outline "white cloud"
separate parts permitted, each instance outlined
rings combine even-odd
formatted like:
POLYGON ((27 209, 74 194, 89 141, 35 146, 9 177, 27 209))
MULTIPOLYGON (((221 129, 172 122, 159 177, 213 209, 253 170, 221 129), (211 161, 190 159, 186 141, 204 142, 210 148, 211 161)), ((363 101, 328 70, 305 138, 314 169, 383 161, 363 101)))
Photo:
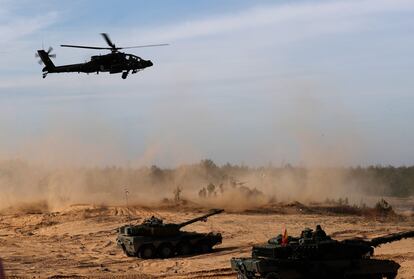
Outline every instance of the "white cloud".
POLYGON ((338 21, 345 20, 351 20, 356 17, 361 17, 379 13, 398 11, 405 11, 414 9, 414 2, 407 0, 348 0, 346 1, 326 1, 309 3, 277 5, 262 6, 254 7, 238 13, 219 16, 215 16, 199 20, 188 21, 173 25, 168 25, 154 28, 145 32, 138 30, 132 30, 129 34, 139 33, 141 38, 145 38, 150 41, 171 41, 183 39, 188 39, 202 36, 217 35, 242 30, 248 31, 254 28, 263 28, 270 25, 284 26, 289 24, 306 23, 312 24, 322 22, 335 26, 338 21))
POLYGON ((30 10, 30 4, 26 2, 8 1, 2 0, 0 3, 0 32, 1 36, 0 47, 4 48, 7 46, 19 47, 20 40, 26 40, 30 35, 34 34, 40 30, 47 28, 58 20, 58 13, 54 11, 44 11, 43 13, 22 15, 17 11, 23 7, 30 10))

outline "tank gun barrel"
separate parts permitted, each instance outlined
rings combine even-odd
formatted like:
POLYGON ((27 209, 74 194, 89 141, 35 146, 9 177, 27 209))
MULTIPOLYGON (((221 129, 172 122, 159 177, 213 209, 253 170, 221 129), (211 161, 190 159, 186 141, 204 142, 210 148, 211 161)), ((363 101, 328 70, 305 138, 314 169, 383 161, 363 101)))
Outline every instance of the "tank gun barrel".
POLYGON ((407 238, 414 238, 414 231, 405 231, 407 232, 402 232, 386 235, 384 236, 371 239, 370 244, 374 247, 380 246, 382 244, 388 243, 396 241, 407 238))
POLYGON ((222 209, 214 209, 209 212, 209 213, 199 217, 192 219, 189 220, 185 222, 179 224, 179 226, 180 228, 196 222, 199 221, 204 221, 209 217, 213 215, 219 214, 225 211, 222 209))

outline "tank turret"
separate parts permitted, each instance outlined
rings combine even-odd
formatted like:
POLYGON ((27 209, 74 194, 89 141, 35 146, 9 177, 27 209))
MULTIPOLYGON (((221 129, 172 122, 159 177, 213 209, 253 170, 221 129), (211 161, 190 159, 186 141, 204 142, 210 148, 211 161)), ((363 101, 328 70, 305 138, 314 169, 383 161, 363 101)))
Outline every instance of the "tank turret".
POLYGON ((269 239, 267 243, 261 245, 257 245, 252 248, 252 258, 232 258, 232 267, 246 278, 263 278, 261 277, 254 277, 258 274, 267 274, 271 271, 279 274, 277 278, 303 278, 302 275, 307 278, 318 278, 321 274, 325 275, 329 274, 330 278, 395 278, 400 264, 393 261, 376 259, 372 258, 375 247, 405 238, 414 238, 414 231, 409 231, 396 233, 374 238, 370 240, 359 239, 357 238, 341 240, 337 240, 333 239, 324 232, 322 228, 318 225, 315 231, 308 228, 304 229, 299 237, 284 237, 280 235, 274 238, 269 239), (298 277, 291 275, 291 267, 295 267, 295 273, 298 277), (308 274, 306 270, 311 270, 314 274, 308 274), (288 275, 282 276, 284 270, 288 275))
POLYGON ((287 244, 283 245, 281 235, 274 238, 269 239, 267 244, 254 246, 252 252, 252 257, 266 257, 292 259, 346 259, 351 258, 355 259, 368 257, 373 255, 375 247, 388 243, 400 240, 406 238, 414 237, 414 231, 401 232, 387 235, 367 240, 355 238, 338 241, 333 239, 324 232, 320 226, 315 231, 311 229, 307 228, 303 230, 300 237, 288 237, 287 244))
POLYGON ((207 218, 213 215, 220 214, 225 210, 219 209, 213 209, 208 213, 199 217, 191 219, 187 221, 180 223, 164 223, 162 219, 153 216, 150 218, 146 219, 139 225, 127 225, 120 228, 126 234, 134 236, 173 236, 179 234, 181 228, 190 224, 200 221, 207 221, 207 218))
POLYGON ((170 257, 176 254, 189 254, 196 251, 207 252, 211 250, 214 245, 221 243, 223 237, 218 233, 203 233, 180 231, 183 227, 199 221, 207 221, 208 217, 221 213, 225 210, 219 209, 213 209, 208 213, 199 217, 194 218, 181 223, 166 223, 161 219, 154 216, 144 220, 140 225, 126 225, 118 228, 118 232, 117 243, 129 257, 135 255, 145 258, 151 258, 157 256, 164 258, 170 257))

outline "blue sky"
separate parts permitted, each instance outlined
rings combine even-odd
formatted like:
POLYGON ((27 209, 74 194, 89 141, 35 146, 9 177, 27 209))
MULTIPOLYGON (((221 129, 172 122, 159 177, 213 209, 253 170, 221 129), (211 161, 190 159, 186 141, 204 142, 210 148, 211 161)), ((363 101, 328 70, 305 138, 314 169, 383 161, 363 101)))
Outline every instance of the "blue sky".
POLYGON ((414 67, 414 2, 406 0, 280 1, 121 1, 18 1, 0 0, 0 57, 0 158, 22 158, 55 164, 59 162, 90 164, 156 164, 168 166, 210 158, 220 163, 230 162, 254 165, 287 163, 317 165, 355 165, 378 164, 411 165, 414 160, 414 133, 411 122, 414 117, 413 73, 414 67), (42 46, 52 45, 57 56, 55 64, 74 63, 87 60, 96 51, 58 48, 61 43, 104 45, 100 32, 108 32, 117 45, 170 43, 170 47, 130 50, 136 54, 154 62, 154 66, 123 81, 120 76, 103 73, 98 75, 70 74, 49 75, 44 81, 41 77, 41 68, 34 57, 34 52, 42 46))

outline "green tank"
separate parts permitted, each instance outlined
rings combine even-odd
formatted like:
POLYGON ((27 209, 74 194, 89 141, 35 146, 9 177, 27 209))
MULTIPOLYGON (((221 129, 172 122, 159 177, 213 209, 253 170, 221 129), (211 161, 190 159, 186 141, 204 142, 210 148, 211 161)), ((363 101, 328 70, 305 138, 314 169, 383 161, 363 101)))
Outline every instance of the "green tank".
POLYGON ((222 242, 222 237, 220 233, 203 233, 180 231, 183 227, 198 221, 206 221, 210 216, 222 213, 225 210, 219 209, 214 209, 204 215, 187 221, 182 223, 164 223, 162 219, 153 216, 149 219, 145 219, 142 224, 136 225, 126 225, 118 228, 117 244, 124 252, 128 256, 135 256, 143 258, 168 258, 177 255, 187 255, 195 253, 203 253, 210 252, 214 246, 222 242))
POLYGON ((285 237, 279 236, 268 240, 265 244, 257 245, 252 248, 252 256, 247 258, 232 258, 231 263, 232 269, 236 271, 239 279, 265 278, 270 279, 328 278, 360 279, 365 278, 376 279, 380 279, 384 278, 391 279, 396 277, 400 265, 394 261, 390 260, 372 258, 374 252, 374 248, 382 244, 388 243, 406 238, 414 237, 414 231, 410 231, 397 233, 375 238, 370 240, 365 240, 356 238, 339 241, 333 239, 325 233, 319 225, 316 230, 308 229, 303 230, 299 237, 285 237))

